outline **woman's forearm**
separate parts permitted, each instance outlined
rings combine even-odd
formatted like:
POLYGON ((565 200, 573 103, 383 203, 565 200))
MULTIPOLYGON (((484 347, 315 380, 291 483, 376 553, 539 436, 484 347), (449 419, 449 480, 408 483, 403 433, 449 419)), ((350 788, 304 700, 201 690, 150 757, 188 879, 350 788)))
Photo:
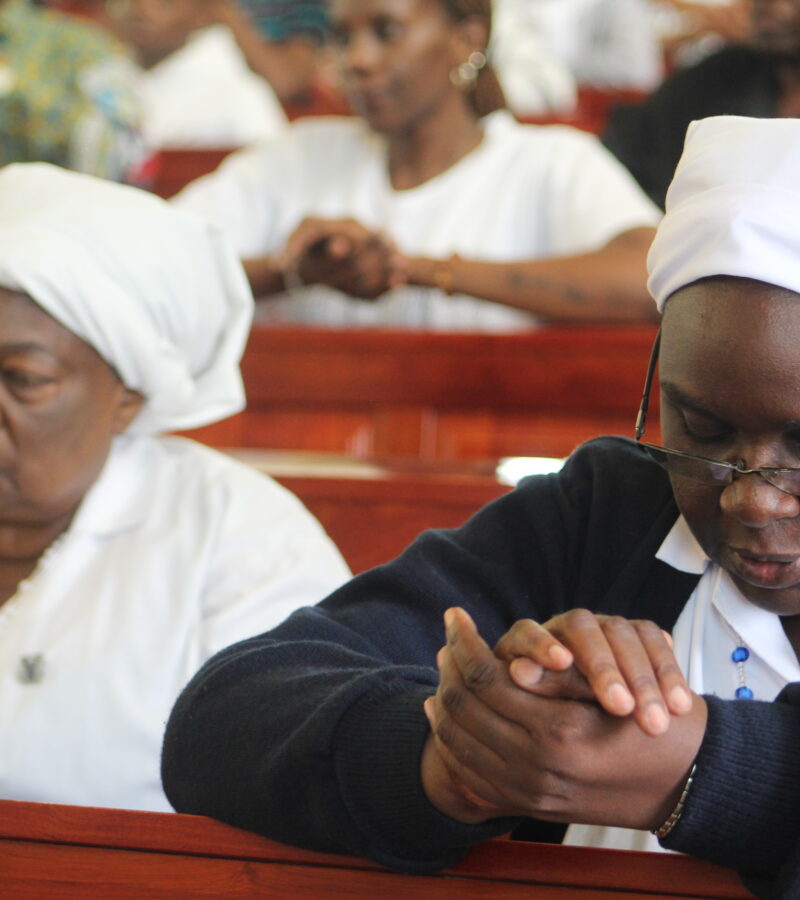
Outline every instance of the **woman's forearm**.
POLYGON ((282 269, 272 257, 255 257, 241 261, 255 298, 268 297, 283 292, 287 287, 282 269))
POLYGON ((466 294, 531 312, 543 319, 551 321, 648 322, 657 320, 656 308, 646 289, 646 257, 654 232, 653 228, 638 228, 623 233, 598 250, 574 256, 505 263, 473 261, 454 256, 448 259, 410 258, 405 261, 408 283, 439 288, 446 293, 466 294))

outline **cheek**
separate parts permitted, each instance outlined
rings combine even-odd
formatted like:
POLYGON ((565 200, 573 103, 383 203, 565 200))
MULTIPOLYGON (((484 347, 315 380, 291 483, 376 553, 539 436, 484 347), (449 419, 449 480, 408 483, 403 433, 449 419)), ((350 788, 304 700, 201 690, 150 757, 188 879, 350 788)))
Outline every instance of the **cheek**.
POLYGON ((660 422, 663 442, 665 446, 675 449, 684 449, 685 439, 685 433, 680 415, 674 408, 667 398, 661 397, 660 422))
POLYGON ((110 403, 93 403, 84 398, 82 402, 65 404, 59 410, 37 417, 19 418, 12 428, 15 444, 15 465, 19 478, 20 487, 28 496, 80 497, 96 478, 106 458, 113 434, 114 408, 110 403))

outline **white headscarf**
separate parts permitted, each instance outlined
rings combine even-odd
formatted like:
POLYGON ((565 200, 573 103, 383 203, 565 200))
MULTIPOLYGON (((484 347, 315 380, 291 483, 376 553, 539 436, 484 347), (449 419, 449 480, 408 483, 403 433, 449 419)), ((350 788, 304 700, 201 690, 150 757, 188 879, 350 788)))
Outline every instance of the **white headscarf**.
POLYGON ((240 263, 216 227, 181 212, 145 192, 43 164, 16 164, 0 169, 0 287, 26 292, 43 310, 91 346, 115 369, 126 386, 143 394, 146 403, 128 430, 144 434, 195 427, 218 420, 244 408, 244 393, 238 366, 252 319, 253 299, 240 263))
POLYGON ((724 275, 755 279, 800 293, 800 121, 792 119, 759 119, 730 116, 721 116, 695 121, 689 127, 682 156, 666 198, 666 210, 648 257, 649 288, 660 310, 675 291, 705 276, 724 275))

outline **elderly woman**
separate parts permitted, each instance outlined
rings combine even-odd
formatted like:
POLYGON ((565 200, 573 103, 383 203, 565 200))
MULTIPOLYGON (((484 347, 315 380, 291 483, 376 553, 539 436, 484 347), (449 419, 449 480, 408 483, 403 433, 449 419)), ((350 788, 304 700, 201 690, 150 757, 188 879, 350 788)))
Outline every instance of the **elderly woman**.
MULTIPOLYGON (((763 896, 793 900, 800 896, 800 446, 800 122, 720 118, 693 125, 649 260, 653 295, 664 314, 661 336, 662 447, 605 437, 579 448, 558 474, 531 478, 453 532, 426 532, 396 561, 359 577, 315 608, 299 611, 271 632, 228 649, 201 671, 179 700, 167 730, 163 770, 169 798, 180 811, 207 813, 301 846, 367 855, 389 866, 418 871, 450 865, 478 841, 517 828, 540 840, 562 822, 596 826, 578 840, 620 847, 605 825, 650 831, 667 847, 738 868, 763 896)), ((634 830, 626 845, 643 846, 634 830)))
POLYGON ((386 324, 447 329, 501 330, 529 328, 539 319, 627 321, 654 318, 645 287, 645 256, 659 215, 628 174, 592 136, 568 128, 521 126, 502 106, 502 93, 485 54, 491 25, 490 0, 332 0, 332 41, 355 117, 302 120, 274 140, 234 156, 217 171, 187 187, 173 202, 208 216, 227 230, 243 258, 256 296, 271 298, 262 311, 265 317, 345 325, 386 324))
POLYGON ((279 623, 295 607, 316 601, 347 577, 347 567, 318 524, 292 495, 265 477, 189 440, 155 435, 215 421, 243 408, 244 398, 237 365, 251 320, 252 299, 239 263, 215 229, 174 210, 148 194, 41 164, 0 169, 0 650, 2 686, 0 705, 0 795, 5 798, 168 810, 159 780, 159 753, 164 722, 177 692, 205 659, 231 641, 279 623))

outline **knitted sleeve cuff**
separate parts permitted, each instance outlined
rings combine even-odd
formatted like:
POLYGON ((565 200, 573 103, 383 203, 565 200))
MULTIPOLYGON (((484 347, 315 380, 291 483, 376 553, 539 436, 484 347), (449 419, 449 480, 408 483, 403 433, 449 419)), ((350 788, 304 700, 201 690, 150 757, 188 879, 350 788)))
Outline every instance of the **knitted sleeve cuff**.
POLYGON ((792 854, 800 829, 800 768, 797 763, 797 753, 800 746, 800 715, 797 709, 786 704, 743 700, 724 700, 708 695, 708 722, 705 736, 696 760, 696 772, 680 820, 662 842, 665 847, 694 855, 754 875, 775 876, 784 861, 792 854))
POLYGON ((463 825, 441 814, 427 799, 420 781, 420 758, 429 728, 422 707, 424 700, 434 692, 428 685, 397 693, 390 683, 371 692, 350 709, 338 727, 334 745, 336 775, 344 803, 359 833, 360 853, 391 868, 415 873, 436 871, 454 864, 475 844, 510 831, 517 822, 513 819, 497 819, 477 826, 463 825))

